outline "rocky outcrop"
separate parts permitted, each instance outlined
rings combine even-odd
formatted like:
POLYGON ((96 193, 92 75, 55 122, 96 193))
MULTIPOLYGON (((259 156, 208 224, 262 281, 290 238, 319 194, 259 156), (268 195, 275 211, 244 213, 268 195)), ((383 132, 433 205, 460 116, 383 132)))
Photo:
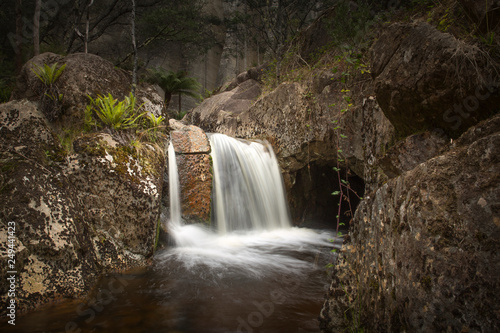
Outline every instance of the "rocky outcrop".
MULTIPOLYGON (((26 99, 36 101, 40 99, 40 93, 43 89, 43 84, 33 71, 35 65, 43 67, 44 63, 51 66, 56 63, 60 66, 66 63, 66 68, 56 83, 62 96, 62 113, 61 117, 65 125, 83 124, 84 111, 90 100, 88 96, 94 98, 98 95, 106 95, 110 93, 113 97, 121 100, 128 95, 131 89, 131 74, 117 68, 110 62, 96 55, 83 53, 78 53, 62 56, 51 53, 43 53, 27 62, 22 69, 13 92, 12 99, 26 99)), ((163 101, 152 85, 140 84, 137 90, 138 102, 144 105, 145 110, 156 115, 160 115, 163 101)))
POLYGON ((84 135, 77 139, 74 144, 75 154, 69 154, 65 174, 72 182, 79 202, 86 208, 86 221, 90 228, 97 231, 93 240, 100 265, 115 269, 122 265, 122 260, 118 260, 120 252, 132 260, 141 259, 152 255, 160 209, 163 170, 164 164, 164 148, 147 143, 136 142, 128 145, 120 144, 108 134, 95 133, 84 135))
POLYGON ((494 68, 493 60, 477 47, 465 43, 446 33, 442 33, 427 23, 417 23, 413 24, 395 24, 385 29, 372 48, 372 73, 375 80, 375 88, 377 99, 384 113, 394 126, 400 139, 420 131, 430 130, 456 138, 471 126, 497 112, 500 99, 498 88, 498 75, 494 68))
POLYGON ((191 125, 184 125, 176 120, 170 119, 170 126, 172 130, 170 133, 175 152, 179 175, 179 182, 181 194, 181 210, 183 218, 189 221, 194 222, 210 223, 211 212, 212 172, 211 148, 206 134, 198 127, 191 125))
MULTIPOLYGON (((15 225, 14 246, 15 269, 8 269, 5 265, 0 268, 4 277, 7 270, 17 270, 18 287, 16 296, 17 310, 25 310, 59 297, 72 298, 88 291, 100 273, 145 264, 147 257, 153 253, 162 187, 163 157, 162 148, 146 145, 140 146, 120 145, 107 134, 92 134, 81 137, 75 143, 75 153, 67 154, 44 117, 33 103, 23 100, 0 105, 0 214, 1 260, 7 264, 7 250, 8 221, 15 225)), ((7 299, 8 284, 5 279, 0 285, 1 301, 7 299)))
POLYGON ((424 332, 450 331, 459 332, 491 332, 500 330, 499 307, 495 297, 500 291, 500 262, 498 252, 500 237, 500 178, 500 136, 499 115, 469 130, 448 151, 425 162, 389 181, 367 197, 358 208, 350 235, 350 243, 345 244, 333 276, 334 280, 321 314, 323 332, 340 332, 356 323, 375 332, 419 331, 424 332))
MULTIPOLYGON (((209 132, 215 132, 246 139, 262 139, 270 142, 277 156, 283 175, 293 218, 296 224, 310 219, 331 220, 335 215, 338 201, 331 194, 338 186, 338 180, 331 167, 337 166, 337 156, 339 148, 346 161, 341 163, 341 168, 351 170, 353 186, 363 192, 364 184, 362 180, 366 173, 364 161, 368 158, 374 159, 394 141, 394 129, 378 106, 371 89, 371 85, 355 86, 352 93, 352 103, 349 112, 339 112, 348 105, 341 90, 345 88, 340 82, 340 78, 329 71, 317 71, 312 81, 296 82, 285 82, 269 93, 258 96, 252 104, 243 108, 241 103, 237 108, 232 106, 233 98, 245 83, 253 80, 247 72, 242 74, 234 81, 240 83, 230 92, 224 92, 206 100, 188 114, 184 119, 209 132)), ((387 178, 379 177, 380 173, 374 171, 372 175, 382 182, 387 178)))
MULTIPOLYGON (((245 104, 234 104, 239 106, 232 108, 233 96, 238 94, 240 87, 235 88, 232 92, 221 93, 205 101, 192 111, 185 119, 191 120, 193 124, 208 132, 222 133, 234 137, 249 139, 261 139, 270 142, 280 162, 280 166, 285 170, 285 182, 289 191, 297 178, 296 173, 310 163, 314 163, 320 157, 326 160, 334 160, 336 155, 335 136, 332 122, 334 118, 330 112, 314 103, 313 94, 309 94, 305 88, 297 83, 282 84, 275 90, 246 106, 242 111, 241 107, 245 104)), ((298 219, 303 210, 299 199, 296 204, 292 202, 292 214, 298 219)))
POLYGON ((498 150, 500 146, 500 116, 496 115, 498 100, 498 80, 493 74, 493 62, 478 49, 437 30, 426 23, 410 24, 395 24, 385 29, 371 49, 375 94, 366 101, 379 104, 384 114, 394 127, 394 136, 382 138, 387 131, 379 131, 382 121, 376 121, 379 125, 363 128, 356 124, 366 123, 355 118, 341 125, 380 141, 375 145, 365 141, 352 147, 364 147, 362 151, 343 148, 344 154, 359 162, 357 168, 364 167, 365 197, 358 207, 345 240, 321 314, 321 326, 323 333, 362 329, 375 332, 486 332, 498 330, 500 325, 499 308, 495 301, 500 285, 496 278, 500 271, 498 252, 500 237, 500 213, 497 206, 500 191, 498 150))
MULTIPOLYGON (((63 174, 57 163, 64 158, 59 155, 60 147, 48 127, 44 118, 32 103, 25 101, 4 104, 0 106, 1 183, 0 187, 1 215, 0 234, 2 238, 1 247, 1 259, 5 264, 9 258, 15 261, 15 268, 4 265, 0 268, 3 277, 7 276, 7 271, 15 271, 18 285, 16 298, 18 310, 30 308, 47 301, 47 298, 68 297, 80 294, 89 287, 96 277, 96 255, 92 248, 89 230, 84 224, 84 211, 71 187, 71 183, 63 174), (15 252, 13 257, 7 258, 7 240, 8 222, 13 222, 15 227, 13 248, 15 252)), ((4 278, 0 284, 2 303, 7 297, 9 286, 4 278)), ((6 309, 1 310, 2 315, 6 309)))

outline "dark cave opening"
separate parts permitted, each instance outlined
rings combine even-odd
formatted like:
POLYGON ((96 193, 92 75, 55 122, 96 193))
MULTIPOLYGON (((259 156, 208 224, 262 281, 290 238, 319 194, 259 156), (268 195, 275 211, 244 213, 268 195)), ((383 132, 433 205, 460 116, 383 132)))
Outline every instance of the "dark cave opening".
POLYGON ((325 226, 329 228, 337 228, 337 215, 340 216, 340 229, 346 230, 360 201, 364 194, 365 185, 363 179, 359 177, 349 170, 344 168, 340 168, 341 182, 349 186, 350 190, 343 186, 343 198, 341 205, 340 214, 338 214, 339 210, 340 195, 335 192, 340 192, 340 188, 338 174, 335 169, 336 163, 333 161, 329 163, 314 162, 296 172, 292 184, 287 193, 289 201, 292 218, 295 225, 302 225, 306 226, 315 225, 325 226))

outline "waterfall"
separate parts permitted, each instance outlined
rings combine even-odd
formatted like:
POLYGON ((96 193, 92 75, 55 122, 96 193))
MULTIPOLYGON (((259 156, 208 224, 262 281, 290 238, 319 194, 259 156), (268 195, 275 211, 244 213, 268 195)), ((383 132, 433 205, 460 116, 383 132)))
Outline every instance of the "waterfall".
POLYGON ((222 134, 209 134, 212 151, 211 155, 213 161, 214 183, 212 209, 212 219, 220 234, 236 230, 267 230, 290 227, 290 220, 284 193, 283 184, 277 160, 269 143, 264 143, 235 139, 222 134))
POLYGON ((175 152, 171 143, 168 150, 171 212, 169 226, 169 233, 177 245, 158 255, 156 259, 158 263, 165 262, 164 266, 170 268, 172 264, 187 270, 184 274, 194 274, 197 278, 206 279, 218 284, 221 278, 239 276, 244 279, 251 277, 261 280, 265 276, 281 276, 286 273, 301 276, 312 270, 316 270, 321 248, 330 249, 333 244, 329 241, 336 236, 328 230, 315 230, 291 226, 281 174, 276 158, 270 144, 236 139, 220 134, 209 134, 213 172, 212 207, 212 229, 202 224, 183 224, 181 220, 180 203, 180 194, 175 152))
POLYGON ((179 178, 178 173, 175 152, 172 142, 170 142, 168 149, 168 162, 169 184, 170 210, 170 219, 169 223, 171 227, 180 227, 181 223, 181 214, 180 191, 179 178))

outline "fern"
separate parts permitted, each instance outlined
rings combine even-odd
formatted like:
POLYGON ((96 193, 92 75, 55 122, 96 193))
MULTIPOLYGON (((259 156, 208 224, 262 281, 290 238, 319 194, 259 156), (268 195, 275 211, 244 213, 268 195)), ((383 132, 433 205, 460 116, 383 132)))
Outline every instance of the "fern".
POLYGON ((87 107, 85 114, 85 124, 87 128, 92 127, 105 127, 115 131, 130 129, 138 126, 139 124, 138 120, 147 112, 138 113, 142 106, 142 105, 136 108, 136 99, 132 93, 122 101, 119 101, 110 94, 103 96, 100 95, 95 99, 89 96, 91 102, 87 107))
POLYGON ((57 62, 50 66, 46 64, 42 66, 35 65, 34 63, 31 69, 43 84, 43 89, 39 92, 42 112, 45 114, 49 121, 53 121, 61 115, 62 111, 63 94, 60 94, 56 83, 66 67, 66 63, 59 67, 57 62))
POLYGON ((51 66, 44 64, 43 67, 33 64, 34 67, 30 69, 34 72, 34 73, 41 81, 45 86, 50 86, 54 84, 58 80, 60 76, 66 68, 66 64, 64 64, 58 68, 57 67, 58 63, 55 63, 51 66))

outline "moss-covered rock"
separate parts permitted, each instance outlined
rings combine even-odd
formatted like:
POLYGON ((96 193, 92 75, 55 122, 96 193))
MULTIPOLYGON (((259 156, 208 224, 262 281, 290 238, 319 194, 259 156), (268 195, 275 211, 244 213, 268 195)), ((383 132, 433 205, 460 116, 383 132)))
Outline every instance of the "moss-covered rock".
POLYGON ((145 256, 152 255, 156 226, 159 217, 164 159, 162 148, 146 143, 136 142, 136 146, 120 144, 108 134, 98 133, 84 135, 75 141, 75 154, 68 156, 70 166, 67 170, 67 176, 71 178, 78 193, 79 200, 88 208, 87 215, 88 221, 92 227, 99 231, 101 238, 117 243, 123 249, 137 255, 145 256))
MULTIPOLYGON (((127 145, 119 144, 108 134, 98 133, 81 136, 75 143, 75 153, 68 155, 34 103, 23 100, 0 105, 0 214, 1 260, 7 264, 7 248, 8 222, 15 222, 15 269, 18 273, 18 285, 16 298, 19 310, 26 310, 59 297, 71 298, 86 293, 91 287, 100 273, 145 264, 147 257, 153 253, 159 217, 164 159, 163 148, 155 145, 137 142, 127 145)), ((0 284, 1 300, 7 299, 8 286, 5 278, 0 284)), ((5 264, 0 269, 4 277, 8 269, 5 264)))

